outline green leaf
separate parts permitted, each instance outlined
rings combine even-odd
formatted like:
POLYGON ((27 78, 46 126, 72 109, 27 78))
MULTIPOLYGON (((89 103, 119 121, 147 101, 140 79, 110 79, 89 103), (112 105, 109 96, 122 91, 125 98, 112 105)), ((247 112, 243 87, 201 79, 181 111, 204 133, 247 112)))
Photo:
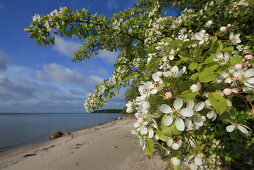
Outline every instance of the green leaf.
POLYGON ((184 99, 189 99, 187 100, 191 99, 195 99, 195 98, 199 93, 200 92, 194 93, 193 93, 188 90, 181 93, 184 95, 179 94, 181 95, 177 98, 184 99))
POLYGON ((206 68, 200 73, 199 77, 199 81, 202 82, 209 82, 213 80, 214 80, 215 76, 214 77, 214 72, 208 68, 206 68))
POLYGON ((169 37, 165 37, 167 38, 164 38, 160 41, 171 43, 169 42, 173 41, 173 39, 169 37))
POLYGON ((216 72, 219 74, 220 74, 227 71, 228 69, 229 68, 225 65, 220 67, 219 68, 216 72))
POLYGON ((250 61, 250 64, 254 64, 254 59, 253 57, 250 61))
POLYGON ((158 64, 158 58, 157 57, 153 57, 147 65, 146 67, 147 71, 152 72, 155 70, 158 64))
POLYGON ((226 120, 226 119, 231 121, 234 122, 235 118, 235 114, 233 108, 234 107, 227 107, 226 111, 222 114, 221 114, 219 118, 222 120, 226 120))
POLYGON ((237 64, 241 64, 242 63, 242 59, 244 58, 240 57, 231 57, 230 59, 230 63, 233 65, 237 64))
POLYGON ((208 64, 200 74, 199 77, 200 82, 209 82, 213 80, 214 80, 215 76, 214 74, 214 70, 215 70, 220 66, 217 64, 209 64, 209 66, 208 64))
POLYGON ((161 130, 163 134, 169 137, 172 137, 173 133, 172 135, 172 131, 171 126, 168 127, 164 125, 163 120, 167 115, 164 115, 161 121, 161 130))
POLYGON ((173 169, 176 170, 181 170, 181 166, 179 165, 177 166, 173 165, 173 169))
POLYGON ((191 41, 187 41, 183 43, 184 48, 185 47, 188 47, 196 44, 199 43, 199 40, 189 40, 191 41))
POLYGON ((221 50, 221 52, 231 52, 235 49, 234 48, 233 46, 228 46, 230 47, 227 47, 221 50))
POLYGON ((156 103, 161 100, 163 100, 163 96, 158 93, 150 95, 149 99, 148 100, 150 104, 152 104, 156 103))
POLYGON ((176 128, 175 121, 174 122, 172 126, 171 124, 172 128, 171 126, 173 135, 177 136, 182 134, 183 133, 176 128))
POLYGON ((157 51, 153 46, 148 48, 147 48, 144 50, 148 53, 156 53, 157 51))
POLYGON ((199 77, 199 73, 194 73, 196 74, 192 74, 190 78, 190 79, 194 80, 197 79, 198 75, 199 77))
POLYGON ((212 63, 214 58, 216 57, 216 54, 214 54, 210 55, 207 59, 206 57, 205 62, 206 63, 209 64, 207 63, 212 63))
POLYGON ((225 112, 227 108, 227 102, 225 98, 219 94, 215 93, 210 93, 208 96, 208 98, 213 107, 216 111, 217 113, 221 115, 221 114, 225 112))
POLYGON ((189 70, 193 71, 193 70, 197 69, 198 65, 198 63, 194 62, 193 62, 189 65, 188 69, 189 67, 189 70))
POLYGON ((32 29, 29 28, 24 28, 24 32, 28 32, 32 29))
POLYGON ((195 60, 199 60, 201 55, 201 53, 200 48, 195 48, 193 51, 194 57, 195 55, 195 60))
POLYGON ((152 157, 153 153, 153 140, 152 139, 147 137, 146 140, 146 146, 145 150, 148 156, 151 157, 152 157))
POLYGON ((168 137, 163 134, 160 130, 158 130, 155 132, 162 141, 167 141, 168 139, 168 137))

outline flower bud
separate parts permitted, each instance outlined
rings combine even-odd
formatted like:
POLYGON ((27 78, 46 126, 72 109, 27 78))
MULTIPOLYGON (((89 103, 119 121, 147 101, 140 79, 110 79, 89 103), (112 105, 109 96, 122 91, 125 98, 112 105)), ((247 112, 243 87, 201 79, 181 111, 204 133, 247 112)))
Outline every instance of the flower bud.
POLYGON ((238 77, 233 77, 233 80, 236 81, 238 80, 238 77))
POLYGON ((175 35, 172 35, 172 39, 174 36, 175 35))
POLYGON ((166 92, 164 96, 165 96, 166 99, 168 99, 172 98, 172 93, 170 92, 166 92))
POLYGON ((202 159, 206 156, 202 153, 201 152, 198 156, 202 159))
POLYGON ((231 24, 227 24, 227 26, 228 28, 232 26, 231 24))
POLYGON ((246 63, 244 62, 243 61, 242 66, 246 66, 246 63))
POLYGON ((242 64, 236 64, 234 67, 237 69, 241 69, 242 68, 242 64))
POLYGON ((189 30, 189 33, 193 32, 191 31, 193 30, 189 30))
POLYGON ((231 95, 232 92, 231 89, 227 88, 226 87, 223 91, 224 94, 227 95, 231 95))
POLYGON ((157 140, 159 140, 160 139, 158 135, 156 133, 155 138, 157 140))
POLYGON ((143 120, 142 118, 138 118, 137 122, 140 124, 144 121, 143 120))
POLYGON ((201 116, 202 121, 205 122, 206 120, 206 116, 201 116))
POLYGON ((246 60, 250 60, 254 57, 251 55, 246 55, 245 58, 246 60))
POLYGON ((163 73, 161 71, 157 71, 156 74, 160 77, 162 77, 163 73))
POLYGON ((190 90, 193 92, 191 93, 195 93, 199 91, 199 87, 195 84, 193 84, 190 88, 190 90))
POLYGON ((220 28, 220 32, 225 32, 227 29, 227 27, 223 26, 220 28))
POLYGON ((204 26, 209 27, 213 24, 213 21, 209 20, 206 24, 206 25, 204 26))

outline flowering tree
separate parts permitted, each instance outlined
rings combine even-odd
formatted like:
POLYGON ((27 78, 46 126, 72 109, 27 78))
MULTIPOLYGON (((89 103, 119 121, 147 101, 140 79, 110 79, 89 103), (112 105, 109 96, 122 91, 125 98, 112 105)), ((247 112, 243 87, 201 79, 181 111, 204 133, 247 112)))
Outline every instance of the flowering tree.
POLYGON ((168 159, 174 169, 179 169, 181 161, 192 169, 201 169, 205 168, 212 169, 220 167, 223 162, 232 160, 238 157, 240 152, 236 153, 237 146, 248 147, 253 144, 252 134, 254 111, 253 103, 254 97, 254 61, 253 57, 254 49, 254 25, 252 20, 254 11, 254 1, 248 0, 221 0, 211 1, 183 0, 179 1, 175 0, 140 0, 131 8, 115 14, 112 18, 108 18, 103 15, 91 14, 85 9, 75 12, 67 8, 61 8, 52 12, 48 15, 35 15, 29 29, 25 29, 31 38, 35 38, 38 45, 42 43, 47 46, 54 43, 55 35, 71 37, 76 36, 80 39, 86 40, 81 48, 74 52, 74 61, 82 62, 97 54, 99 50, 118 51, 119 55, 113 75, 102 84, 97 86, 95 92, 89 94, 84 104, 87 110, 94 110, 106 103, 107 98, 117 94, 120 87, 129 85, 131 79, 138 83, 140 96, 126 104, 128 112, 135 112, 138 121, 134 124, 135 130, 132 131, 140 141, 140 145, 151 158, 154 147, 163 154, 164 158, 168 159), (178 11, 179 15, 175 17, 168 16, 168 12, 172 10, 178 11))

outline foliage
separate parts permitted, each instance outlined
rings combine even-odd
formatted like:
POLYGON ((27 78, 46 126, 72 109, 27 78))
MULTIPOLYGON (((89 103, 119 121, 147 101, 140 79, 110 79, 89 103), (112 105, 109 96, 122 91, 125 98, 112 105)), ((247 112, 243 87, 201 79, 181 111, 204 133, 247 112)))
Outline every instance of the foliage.
POLYGON ((87 110, 94 110, 106 103, 106 99, 118 93, 120 87, 129 85, 131 80, 135 80, 140 94, 137 98, 127 103, 127 112, 134 112, 137 119, 132 132, 138 137, 141 146, 151 158, 155 147, 164 154, 164 158, 170 161, 172 168, 179 169, 181 160, 192 169, 212 169, 219 168, 223 162, 229 162, 239 157, 241 153, 238 148, 248 148, 254 143, 252 130, 254 125, 253 91, 254 87, 254 32, 253 16, 254 10, 254 1, 248 0, 218 0, 214 1, 182 0, 140 0, 132 8, 114 14, 112 18, 108 18, 103 15, 91 14, 85 9, 75 12, 67 8, 62 8, 58 11, 54 11, 48 15, 35 15, 29 29, 25 29, 31 38, 35 38, 38 45, 42 43, 47 46, 54 43, 55 35, 71 37, 76 36, 81 39, 85 39, 83 46, 74 53, 74 61, 82 62, 97 54, 99 50, 104 49, 111 51, 120 51, 112 77, 100 85, 96 86, 95 93, 90 93, 84 104, 87 110), (171 10, 176 10, 179 15, 175 17, 168 16, 171 10))

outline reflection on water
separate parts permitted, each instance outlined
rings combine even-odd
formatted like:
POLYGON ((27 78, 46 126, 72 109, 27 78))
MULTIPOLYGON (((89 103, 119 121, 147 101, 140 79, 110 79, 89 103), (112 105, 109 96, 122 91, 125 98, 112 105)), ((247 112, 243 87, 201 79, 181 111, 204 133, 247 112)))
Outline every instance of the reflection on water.
POLYGON ((104 113, 95 113, 89 114, 85 113, 75 114, 37 114, 39 113, 31 114, 33 113, 25 114, 21 113, 13 114, 0 114, 0 151, 6 150, 8 149, 26 145, 46 140, 48 141, 49 135, 52 131, 59 130, 63 132, 68 131, 72 131, 93 126, 100 122, 104 122, 109 121, 120 116, 120 114, 104 113))

